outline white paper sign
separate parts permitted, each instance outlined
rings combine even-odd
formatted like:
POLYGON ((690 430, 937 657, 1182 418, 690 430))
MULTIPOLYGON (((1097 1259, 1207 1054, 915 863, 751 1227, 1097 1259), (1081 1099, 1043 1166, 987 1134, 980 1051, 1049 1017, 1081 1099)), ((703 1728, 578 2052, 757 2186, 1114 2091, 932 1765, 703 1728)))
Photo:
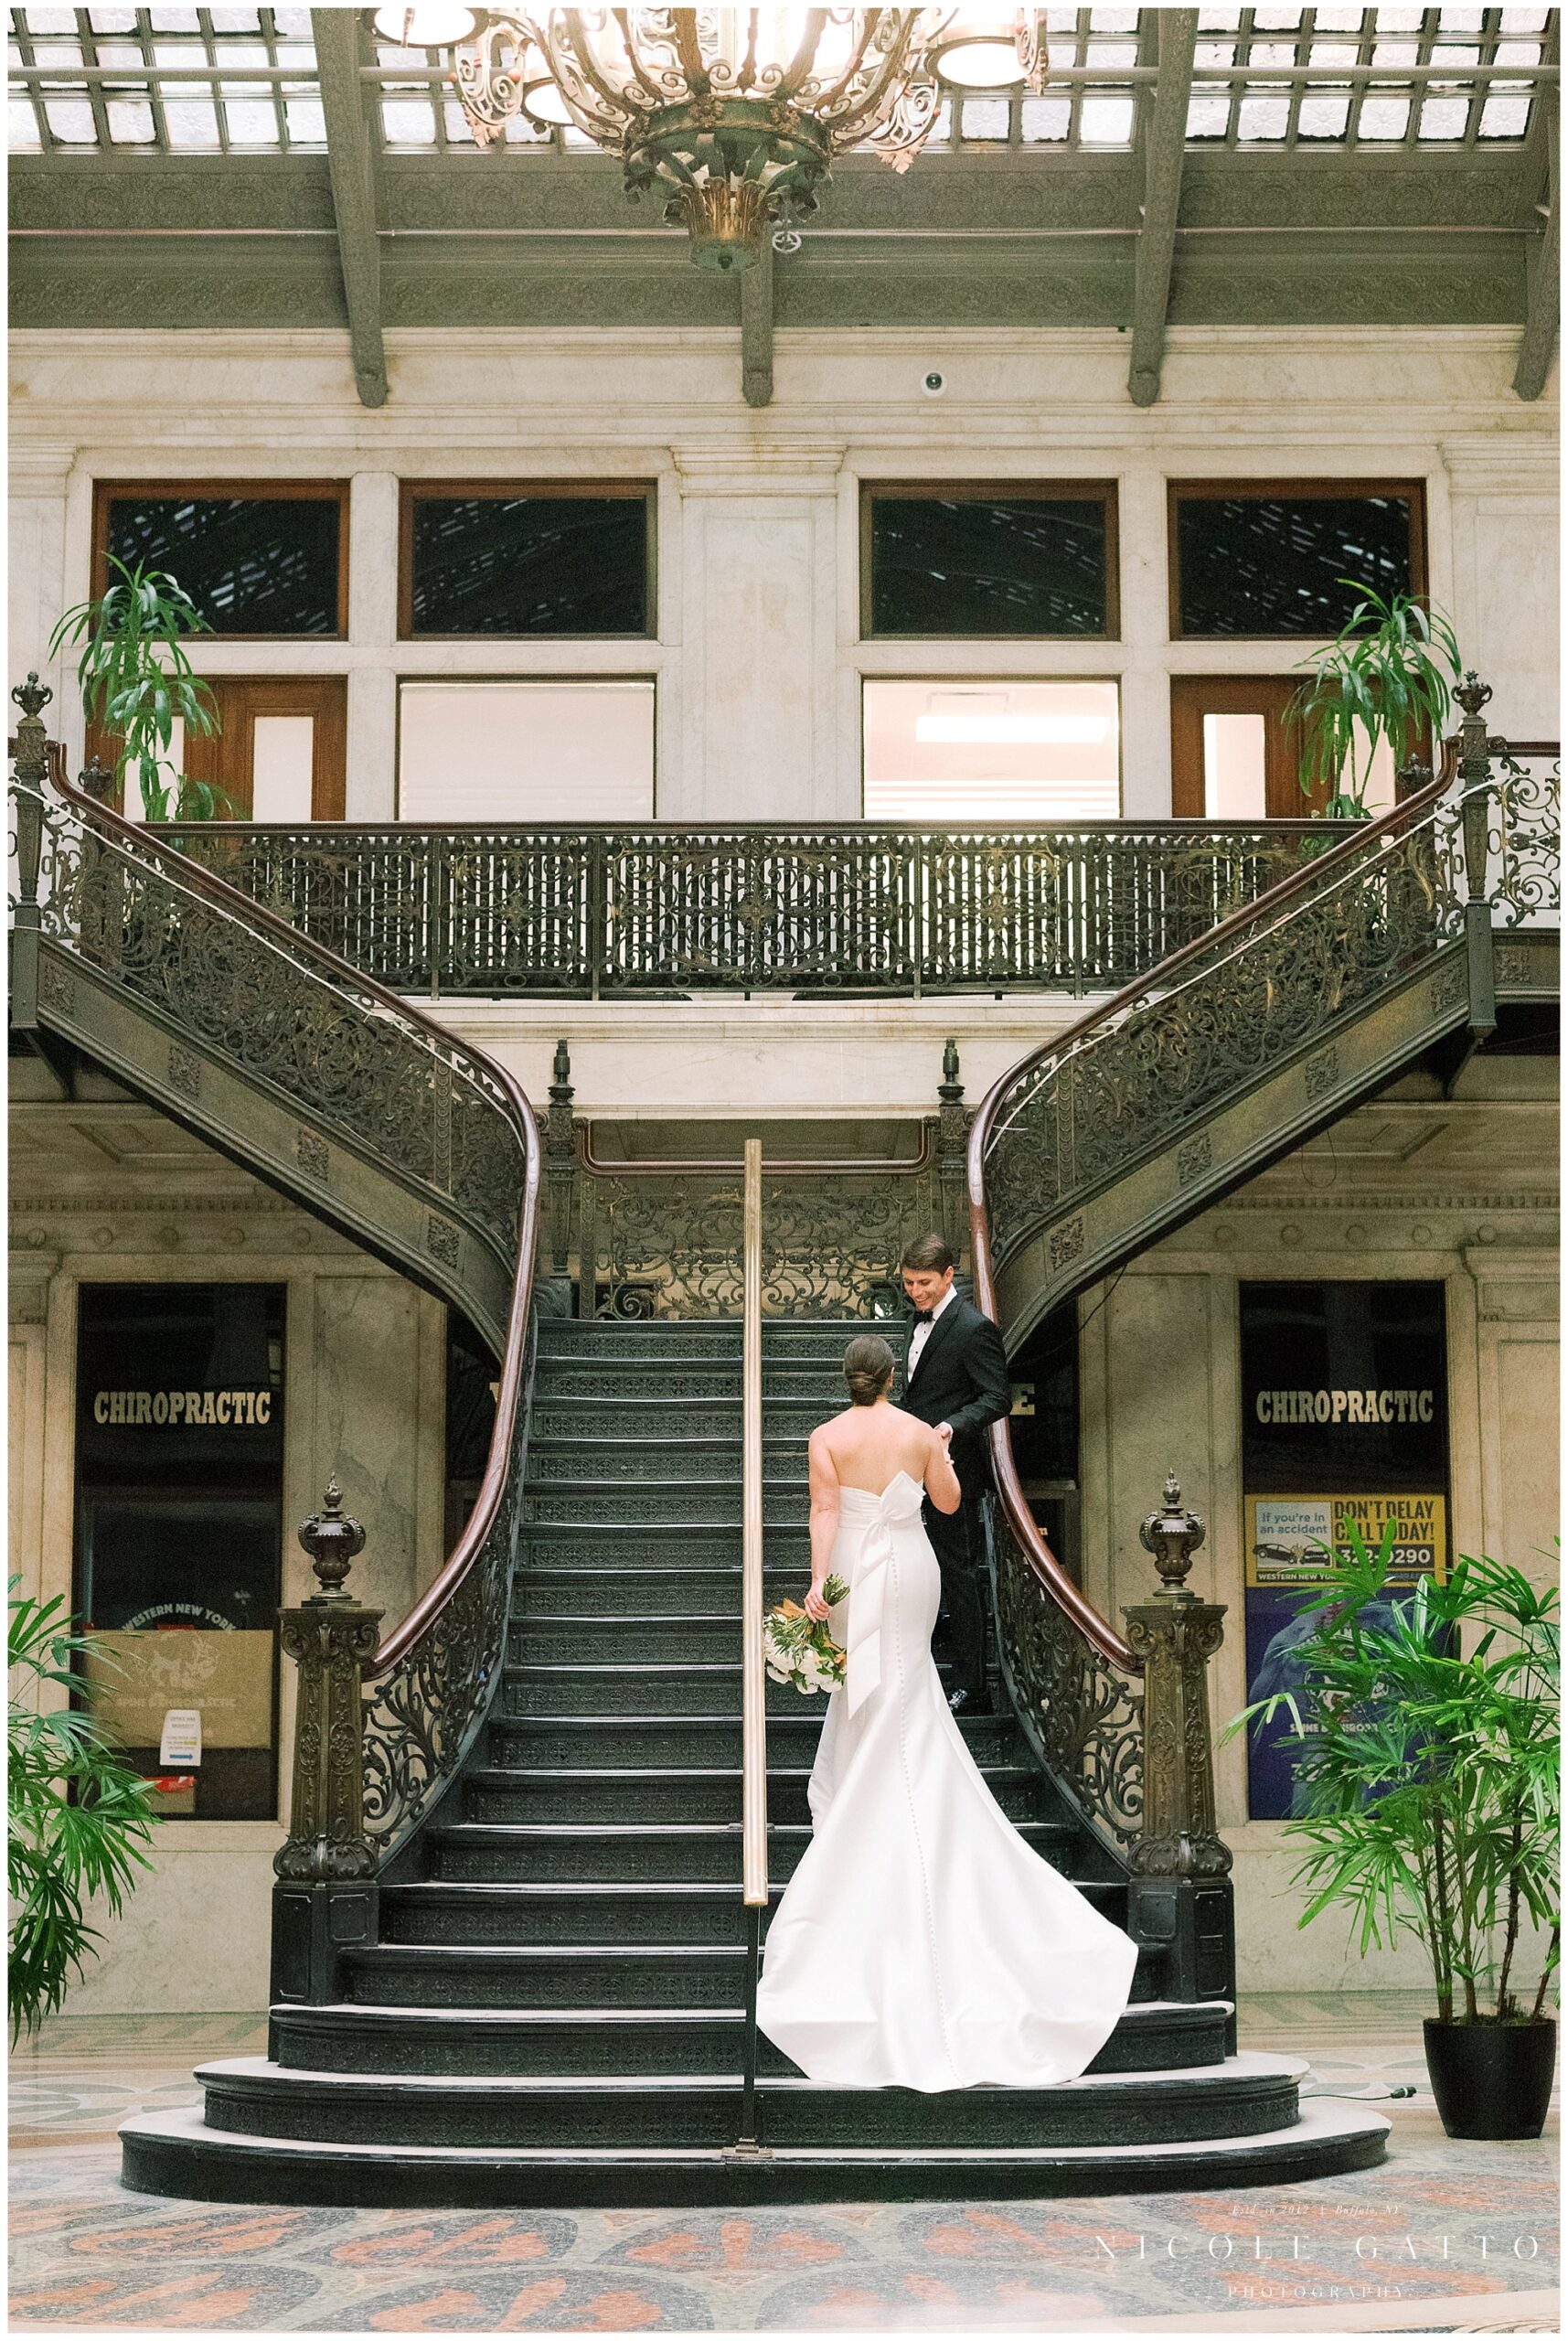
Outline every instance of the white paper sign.
POLYGON ((200 1763, 202 1752, 201 1711, 192 1710, 165 1710, 161 1735, 159 1760, 161 1764, 178 1768, 200 1763))

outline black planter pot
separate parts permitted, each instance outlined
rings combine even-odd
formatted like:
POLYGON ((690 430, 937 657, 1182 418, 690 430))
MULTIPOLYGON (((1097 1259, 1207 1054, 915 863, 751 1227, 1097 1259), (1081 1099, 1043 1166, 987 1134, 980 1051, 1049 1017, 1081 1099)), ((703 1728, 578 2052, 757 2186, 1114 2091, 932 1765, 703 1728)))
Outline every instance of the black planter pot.
POLYGON ((1426 2062, 1440 2118, 1449 2137, 1483 2140, 1532 2139, 1541 2134, 1548 2109, 1555 2062, 1556 2025, 1552 2019, 1521 2023, 1459 2023, 1427 2017, 1424 2024, 1426 2062))

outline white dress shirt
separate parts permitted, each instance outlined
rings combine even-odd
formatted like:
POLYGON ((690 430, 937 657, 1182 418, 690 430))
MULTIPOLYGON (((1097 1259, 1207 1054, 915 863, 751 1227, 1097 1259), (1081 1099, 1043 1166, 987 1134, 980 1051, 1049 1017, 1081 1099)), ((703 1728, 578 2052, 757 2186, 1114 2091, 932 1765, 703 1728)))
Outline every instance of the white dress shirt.
POLYGON ((915 1324, 909 1346, 906 1372, 906 1384, 912 1378, 926 1342, 930 1336, 935 1321, 957 1298, 956 1286, 950 1286, 947 1291, 933 1307, 931 1322, 915 1324))

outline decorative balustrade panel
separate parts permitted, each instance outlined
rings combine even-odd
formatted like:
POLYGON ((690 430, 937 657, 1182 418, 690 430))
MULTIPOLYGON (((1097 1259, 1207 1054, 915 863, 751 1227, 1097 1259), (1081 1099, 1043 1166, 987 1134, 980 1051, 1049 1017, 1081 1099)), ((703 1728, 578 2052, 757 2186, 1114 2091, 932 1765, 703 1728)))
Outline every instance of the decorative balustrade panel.
POLYGON ((1493 764, 1493 817, 1488 839, 1494 926, 1558 929, 1560 924, 1560 756, 1554 752, 1533 754, 1522 750, 1504 752, 1493 764))
POLYGON ((320 1135, 344 1138, 464 1216, 514 1273, 525 1149, 507 1094, 477 1058, 385 999, 335 986, 290 938, 261 930, 179 879, 176 856, 140 837, 133 851, 84 826, 66 808, 49 807, 43 815, 44 846, 39 888, 42 930, 172 1023, 220 1051, 261 1087, 283 1094, 320 1135))
POLYGON ((994 1259, 999 1266, 1037 1228, 1200 1121, 1223 1097, 1302 1047, 1426 960, 1461 925, 1456 812, 1447 803, 1412 829, 1371 843, 1328 885, 1258 916, 1181 970, 1169 987, 1127 1001, 1114 1017, 1025 1067, 997 1115, 986 1159, 986 1192, 994 1259))
POLYGON ((997 1615, 1004 1658, 1026 1719, 1060 1785, 1115 1852, 1128 1856, 1140 1833, 1144 1803, 1144 1695, 1141 1683, 1100 1655, 1051 1595, 1020 1547, 1000 1503, 990 1507, 997 1615))
POLYGON ((1174 822, 1053 831, 848 828, 425 829, 320 825, 294 829, 218 823, 176 832, 182 850, 392 989, 429 994, 594 996, 712 989, 901 995, 923 989, 1034 987, 1081 992, 1117 989, 1287 875, 1340 829, 1317 822, 1235 825, 1174 822))
POLYGON ((363 1814, 366 1837, 383 1861, 404 1842, 456 1771, 484 1721, 504 1658, 527 1464, 531 1356, 516 1408, 506 1480, 477 1554, 457 1587, 409 1650, 368 1685, 364 1709, 363 1814))
MULTIPOLYGON (((888 1320, 905 1310, 899 1263, 907 1242, 942 1223, 942 1202, 931 1165, 904 1170, 764 1173, 763 1198, 763 1309, 767 1317, 843 1315, 888 1320)), ((623 1319, 740 1316, 742 1294, 741 1174, 693 1172, 590 1173, 580 1183, 581 1260, 593 1260, 594 1314, 623 1319)))

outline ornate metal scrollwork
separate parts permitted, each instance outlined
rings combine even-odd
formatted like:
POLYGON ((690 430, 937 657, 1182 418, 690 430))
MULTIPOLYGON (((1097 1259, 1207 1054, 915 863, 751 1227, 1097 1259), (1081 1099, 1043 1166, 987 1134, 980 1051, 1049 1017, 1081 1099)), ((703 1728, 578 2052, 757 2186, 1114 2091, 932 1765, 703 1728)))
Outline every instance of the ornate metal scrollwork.
POLYGON ((1374 839, 1325 886, 1273 911, 1265 904, 1170 982, 1127 999, 1115 1016, 1027 1066, 997 1114, 986 1162, 986 1192, 994 1256, 1000 1265, 1043 1223, 1053 1224, 1053 1266, 1071 1256, 1056 1239, 1077 1220, 1076 1204, 1196 1125, 1231 1093, 1320 1041, 1327 1044, 1307 1062, 1307 1094, 1315 1096, 1333 1080, 1332 1032, 1388 985, 1430 960, 1463 926, 1454 810, 1446 801, 1409 831, 1374 839))
MULTIPOLYGON (((82 818, 71 804, 48 804, 18 774, 18 793, 42 839, 37 896, 42 933, 87 968, 186 1037, 169 1045, 168 1081, 185 1097, 200 1094, 204 1047, 295 1116, 293 1150, 302 1173, 325 1184, 336 1146, 352 1149, 419 1190, 428 1205, 426 1249, 462 1304, 469 1254, 483 1245, 519 1292, 520 1200, 530 1192, 527 1108, 479 1055, 322 956, 318 944, 255 921, 246 901, 206 887, 165 838, 82 818)), ((306 1790, 300 1818, 312 1841, 352 1837, 361 1851, 332 1855, 331 1876, 360 1876, 370 1855, 382 1859, 408 1834, 451 1776, 483 1720, 504 1645, 526 1462, 527 1370, 517 1381, 504 1479, 479 1549, 400 1652, 396 1630, 365 1705, 362 1797, 343 1790, 341 1749, 344 1684, 376 1658, 375 1622, 352 1635, 333 1626, 331 1652, 324 1652, 322 1619, 311 1608, 285 1614, 284 1641, 318 1685, 300 1709, 305 1778, 332 1786, 306 1790)), ((329 907, 336 943, 352 950, 369 916, 364 898, 327 885, 313 862, 310 926, 329 907)), ((230 833, 203 840, 205 860, 227 879, 248 849, 230 833)), ((287 1876, 325 1877, 320 1852, 293 1847, 287 1876)), ((268 891, 300 906, 281 881, 268 891)))
POLYGON ((552 827, 442 831, 322 825, 293 829, 213 823, 175 833, 183 850, 370 975, 400 990, 443 995, 592 995, 731 989, 894 995, 946 989, 1039 987, 1080 992, 1120 987, 1299 867, 1305 850, 1321 850, 1323 824, 1168 824, 1043 831, 848 828, 575 831, 552 827))
MULTIPOLYGON (((768 1316, 840 1315, 887 1320, 905 1309, 898 1263, 907 1241, 941 1222, 940 1176, 933 1161, 912 1172, 791 1172, 764 1177, 763 1307, 768 1316)), ((668 1171, 624 1176, 592 1175, 585 1221, 593 1252, 594 1314, 616 1319, 738 1316, 741 1303, 741 1193, 738 1176, 668 1171)))
POLYGON ((993 1507, 993 1542, 997 1611, 1003 1658, 1020 1709, 1051 1770, 1067 1797, 1128 1865, 1141 1833, 1144 1805, 1144 1696, 1141 1684, 1100 1655, 1049 1594, 1013 1536, 1002 1506, 993 1507))

